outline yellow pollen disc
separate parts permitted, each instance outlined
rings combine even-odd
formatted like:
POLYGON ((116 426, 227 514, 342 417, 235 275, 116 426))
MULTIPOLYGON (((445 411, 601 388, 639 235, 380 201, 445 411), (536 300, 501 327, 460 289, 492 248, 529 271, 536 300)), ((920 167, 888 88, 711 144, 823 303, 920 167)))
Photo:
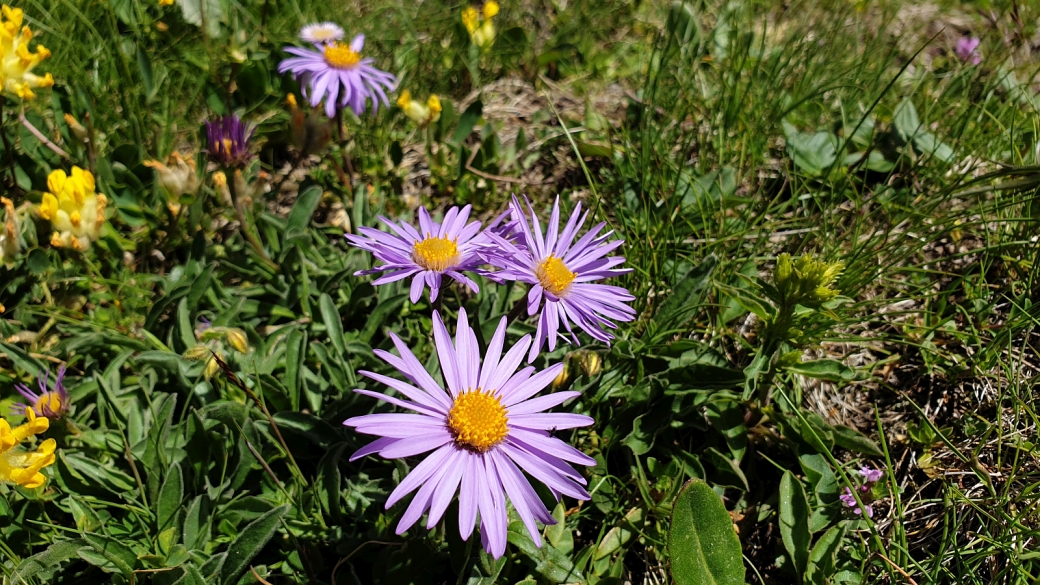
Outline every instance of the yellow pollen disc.
POLYGON ((442 272, 451 268, 457 263, 459 254, 457 245, 455 241, 436 237, 429 237, 415 243, 412 258, 416 263, 425 269, 442 272))
POLYGON ((45 412, 45 408, 49 409, 52 412, 56 413, 60 411, 62 406, 61 399, 57 393, 51 392, 47 392, 40 397, 33 406, 36 411, 41 413, 45 412))
POLYGON ((342 45, 338 43, 330 43, 324 50, 324 56, 327 63, 334 68, 344 69, 348 69, 353 67, 360 61, 361 57, 360 53, 354 51, 347 45, 342 45))
POLYGON ((561 259, 554 256, 549 256, 537 265, 535 273, 544 289, 554 295, 558 296, 565 291, 576 278, 577 274, 570 271, 561 259))
POLYGON ((485 391, 478 389, 462 393, 456 398, 448 416, 448 424, 454 434, 456 442, 461 446, 470 448, 478 452, 485 452, 499 443, 507 436, 507 411, 493 391, 485 391))

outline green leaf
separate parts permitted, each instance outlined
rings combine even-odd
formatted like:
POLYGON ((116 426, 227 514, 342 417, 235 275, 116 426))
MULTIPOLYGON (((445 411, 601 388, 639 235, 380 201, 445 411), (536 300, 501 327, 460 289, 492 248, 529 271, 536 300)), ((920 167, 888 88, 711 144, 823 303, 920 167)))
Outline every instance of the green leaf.
POLYGON ((229 546, 227 551, 227 555, 220 570, 220 582, 226 585, 234 585, 245 570, 250 562, 263 548, 274 535, 280 524, 281 518, 289 509, 289 505, 283 505, 268 512, 247 525, 229 546))
POLYGON ((543 542, 542 547, 537 547, 530 538, 525 527, 522 522, 511 522, 508 527, 507 539, 515 546, 530 560, 535 564, 534 571, 551 583, 567 583, 584 582, 585 578, 574 566, 569 557, 556 550, 551 544, 543 542))
POLYGON ((704 259, 700 265, 693 268, 674 286, 672 292, 654 316, 654 321, 669 330, 682 329, 686 322, 693 317, 695 311, 700 305, 705 290, 718 263, 717 258, 713 254, 704 259))
POLYGON ((851 451, 860 453, 868 456, 881 458, 885 455, 877 444, 853 428, 841 425, 832 426, 834 442, 839 446, 851 451))
POLYGON ((930 155, 944 162, 950 163, 954 161, 955 155, 952 147, 943 142, 930 132, 922 130, 913 137, 913 142, 916 149, 922 153, 930 155))
POLYGON ((629 510, 619 525, 615 526, 608 531, 600 542, 592 558, 595 561, 612 555, 628 543, 641 527, 644 519, 645 511, 641 506, 629 510))
POLYGON ((786 470, 781 481, 779 497, 779 518, 780 530, 783 542, 798 575, 802 575, 806 569, 811 541, 811 533, 808 525, 811 510, 805 490, 800 481, 790 471, 786 470))
POLYGON ((323 293, 320 298, 319 303, 323 322, 326 326, 327 334, 335 352, 339 358, 343 358, 346 354, 343 329, 341 319, 338 311, 331 297, 327 294, 323 293))
POLYGON ((68 561, 78 557, 77 552, 87 543, 82 539, 73 539, 53 543, 45 550, 22 560, 10 575, 10 583, 18 584, 27 583, 40 572, 55 568, 68 561))
POLYGON ((309 223, 321 199, 323 192, 319 186, 312 185, 301 191, 287 219, 285 233, 285 243, 298 243, 306 237, 309 223))
POLYGON ((183 19, 187 22, 203 29, 211 37, 220 37, 220 23, 226 20, 223 3, 219 0, 177 0, 177 4, 181 9, 183 19))
POLYGON ((896 108, 893 115, 893 124, 897 132, 904 142, 910 142, 914 136, 918 133, 921 127, 921 123, 915 107, 909 98, 904 98, 896 108))
POLYGON ((825 585, 834 574, 836 554, 839 549, 847 526, 843 523, 833 527, 822 536, 811 551, 805 576, 805 580, 815 585, 825 585))
POLYGON ((836 360, 830 359, 821 359, 812 361, 796 363, 786 365, 786 369, 790 372, 799 374, 807 377, 834 382, 847 382, 862 379, 864 376, 856 370, 847 366, 836 360))
POLYGON ((677 585, 743 585, 745 573, 740 543, 733 526, 732 520, 720 498, 703 480, 694 479, 687 482, 678 495, 673 506, 671 529, 668 538, 668 549, 671 560, 672 575, 677 585))
POLYGON ((87 533, 82 536, 87 545, 78 551, 79 556, 92 564, 104 568, 104 564, 97 562, 103 559, 126 577, 131 577, 138 556, 131 549, 115 538, 96 534, 87 533))
POLYGON ((174 519, 181 506, 184 495, 183 474, 179 463, 171 465, 160 491, 156 507, 157 513, 157 524, 159 531, 174 527, 174 519))
POLYGON ((681 46, 695 44, 700 44, 701 34, 698 17, 695 10, 691 4, 684 2, 673 2, 670 8, 665 28, 668 33, 673 36, 675 42, 681 46))
POLYGON ((209 501, 206 496, 200 495, 193 499, 187 509, 183 525, 183 529, 184 545, 190 549, 195 549, 203 547, 209 539, 207 530, 208 506, 209 501))
POLYGON ((341 514, 341 485, 342 479, 339 463, 348 444, 340 443, 330 449, 322 458, 318 466, 318 475, 314 485, 317 496, 323 507, 333 518, 339 518, 341 514))
POLYGON ((837 155, 838 138, 830 132, 801 133, 792 125, 785 120, 783 125, 787 146, 787 150, 796 166, 810 177, 818 177, 836 161, 837 155))
POLYGON ((472 132, 482 116, 482 110, 483 106, 481 101, 477 100, 471 104, 459 118, 455 131, 450 142, 456 145, 461 145, 472 132))

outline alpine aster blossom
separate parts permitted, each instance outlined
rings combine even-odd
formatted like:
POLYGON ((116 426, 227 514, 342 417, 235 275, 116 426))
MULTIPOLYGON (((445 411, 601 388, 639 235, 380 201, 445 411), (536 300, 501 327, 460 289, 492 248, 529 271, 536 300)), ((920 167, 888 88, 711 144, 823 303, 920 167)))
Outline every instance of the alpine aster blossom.
POLYGON ((370 414, 346 420, 343 424, 379 438, 354 453, 351 460, 376 453, 389 460, 429 453, 388 497, 387 508, 418 489, 395 530, 403 534, 428 510, 427 529, 438 523, 458 490, 460 535, 465 541, 470 537, 479 512, 482 546, 497 559, 506 548, 508 518, 506 500, 510 501, 537 546, 542 546, 536 520, 548 525, 556 523, 526 477, 542 482, 558 501, 561 494, 582 500, 589 499, 584 478, 568 464, 595 465, 595 460, 550 434, 548 430, 577 428, 594 424, 591 417, 568 413, 548 413, 544 411, 577 396, 579 392, 559 392, 534 398, 564 369, 560 363, 539 372, 529 366, 517 371, 532 338, 525 336, 503 355, 508 320, 502 318, 483 359, 464 310, 460 310, 454 344, 438 312, 433 317, 435 345, 447 388, 437 383, 401 339, 390 333, 400 356, 376 349, 378 356, 401 372, 407 382, 363 370, 362 374, 397 391, 401 398, 360 389, 354 391, 415 412, 370 414))
POLYGON ((958 58, 963 62, 969 62, 976 66, 981 62, 982 58, 978 50, 980 39, 976 37, 961 37, 957 42, 955 46, 955 52, 958 58))
POLYGON ((343 28, 332 22, 322 22, 307 25, 302 28, 299 35, 301 39, 309 43, 318 44, 342 40, 345 34, 343 28))
POLYGON ((29 52, 28 45, 34 35, 28 26, 23 26, 24 12, 19 8, 12 8, 5 4, 0 7, 0 81, 0 90, 10 93, 23 100, 33 99, 36 95, 32 90, 36 88, 48 88, 53 86, 54 80, 50 72, 41 77, 31 72, 41 62, 51 56, 51 51, 39 43, 33 52, 29 52))
POLYGON ((221 117, 214 121, 205 121, 208 147, 207 152, 210 160, 226 168, 244 166, 253 156, 249 149, 249 143, 255 131, 255 127, 250 126, 242 121, 236 114, 221 117))
POLYGON ((396 85, 396 77, 372 66, 373 58, 363 58, 361 53, 365 38, 363 34, 358 34, 349 45, 334 41, 317 44, 315 50, 287 46, 284 51, 295 56, 284 60, 278 66, 279 73, 291 72, 303 86, 303 94, 313 107, 318 107, 324 98, 326 115, 330 118, 335 117, 338 110, 349 106, 358 117, 364 113, 368 98, 372 101, 373 111, 377 110, 380 101, 389 108, 386 90, 393 91, 396 85))
POLYGON ((50 390, 48 385, 49 371, 37 378, 38 394, 34 392, 27 386, 23 384, 17 384, 15 387, 24 398, 28 400, 28 404, 22 403, 13 404, 11 410, 13 415, 23 415, 31 411, 37 416, 52 419, 59 419, 67 413, 70 405, 69 395, 64 385, 64 378, 66 371, 66 367, 62 365, 55 380, 54 389, 50 390))
POLYGON ((18 448, 19 444, 36 435, 46 431, 49 427, 49 420, 45 418, 37 418, 32 408, 25 412, 27 422, 13 429, 5 419, 0 418, 0 482, 8 482, 32 489, 45 484, 46 478, 40 471, 55 462, 56 443, 54 439, 48 439, 39 444, 35 451, 28 451, 18 448))
POLYGON ((604 328, 617 328, 611 320, 632 321, 636 312, 626 303, 635 299, 625 288, 594 282, 627 273, 632 269, 615 269, 626 259, 606 256, 622 245, 624 240, 607 241, 612 232, 600 233, 606 225, 603 221, 581 237, 577 237, 588 216, 579 203, 561 232, 559 198, 555 203, 544 236, 538 219, 529 202, 530 224, 517 198, 513 197, 511 206, 512 218, 519 233, 518 241, 514 243, 493 234, 488 235, 500 248, 500 253, 488 256, 490 263, 502 269, 493 274, 499 279, 520 281, 532 285, 527 298, 529 315, 536 315, 544 298, 545 306, 538 318, 535 341, 527 361, 533 361, 547 341, 549 350, 554 350, 561 332, 561 325, 575 345, 580 345, 574 331, 575 325, 595 339, 609 344, 614 336, 604 328))
POLYGON ((463 272, 472 272, 484 276, 490 276, 489 272, 478 267, 486 262, 486 255, 492 246, 481 234, 481 221, 467 222, 471 212, 471 205, 461 208, 451 207, 440 224, 434 221, 424 207, 419 208, 419 230, 406 222, 395 222, 382 216, 378 219, 394 233, 383 232, 369 227, 358 227, 359 235, 345 234, 349 243, 372 254, 385 264, 369 270, 357 271, 355 275, 386 273, 372 283, 377 286, 411 277, 410 296, 412 303, 417 303, 425 286, 430 287, 430 301, 436 300, 445 275, 463 284, 475 293, 480 291, 478 285, 463 272))

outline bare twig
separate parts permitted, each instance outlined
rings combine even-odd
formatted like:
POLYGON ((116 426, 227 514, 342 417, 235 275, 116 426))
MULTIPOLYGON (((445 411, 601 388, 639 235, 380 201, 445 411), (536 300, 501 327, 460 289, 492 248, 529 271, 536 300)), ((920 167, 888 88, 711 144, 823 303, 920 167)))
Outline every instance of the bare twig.
POLYGON ((70 159, 70 155, 51 141, 40 131, 25 117, 24 113, 20 113, 19 118, 23 126, 27 129, 40 141, 51 150, 63 158, 70 159))

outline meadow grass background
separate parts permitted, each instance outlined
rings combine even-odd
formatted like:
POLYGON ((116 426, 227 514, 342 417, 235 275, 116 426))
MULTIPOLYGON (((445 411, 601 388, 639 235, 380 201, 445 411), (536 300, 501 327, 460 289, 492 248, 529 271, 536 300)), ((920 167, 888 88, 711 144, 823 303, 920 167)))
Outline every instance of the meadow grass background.
MULTIPOLYGON (((19 3, 54 56, 41 66, 57 83, 26 108, 28 118, 83 166, 93 164, 114 211, 100 241, 86 254, 61 253, 29 235, 24 260, 0 271, 0 407, 15 399, 13 384, 66 361, 74 407, 67 423, 53 425, 61 450, 47 487, 32 491, 0 485, 0 566, 9 582, 302 583, 668 583, 670 506, 685 480, 702 477, 721 495, 738 531, 750 583, 1033 583, 1037 580, 1036 327, 1037 85, 1040 10, 1024 2, 692 2, 678 8, 660 1, 546 0, 503 1, 494 50, 474 58, 455 2, 187 0, 170 7, 131 0, 50 0, 19 3), (421 357, 431 354, 429 303, 407 304, 405 290, 351 275, 371 262, 341 236, 381 214, 408 218, 418 203, 438 209, 470 202, 484 219, 500 214, 511 193, 526 194, 544 210, 557 194, 567 209, 582 200, 622 238, 638 320, 621 326, 614 346, 565 347, 538 359, 543 366, 566 358, 579 399, 571 408, 598 420, 590 429, 559 433, 599 462, 587 472, 592 501, 562 505, 542 551, 516 536, 500 563, 459 541, 451 510, 439 528, 392 534, 403 505, 382 509, 409 462, 346 458, 365 441, 340 425, 343 419, 372 411, 374 404, 349 392, 366 384, 357 369, 384 369, 371 350, 390 347, 387 330, 405 337, 421 357), (301 25, 323 19, 367 35, 366 53, 419 97, 436 92, 449 106, 427 137, 393 107, 345 123, 345 134, 302 163, 291 153, 286 95, 300 88, 274 68, 301 25), (175 222, 145 160, 200 151, 204 119, 233 111, 258 124, 259 164, 276 187, 253 202, 254 223, 278 269, 268 268, 245 243, 208 182, 175 222), (790 348, 843 364, 827 372, 779 371, 771 405, 743 399, 744 371, 763 349, 755 278, 769 278, 778 253, 844 261, 839 301, 805 316, 790 348), (811 575, 792 568, 781 534, 778 493, 785 469, 800 477, 816 513, 816 540, 830 527, 842 527, 811 575), (861 462, 886 468, 871 523, 851 516, 835 499, 861 462), (182 355, 201 341, 223 354, 241 385, 262 397, 285 441, 236 381, 182 355), (247 332, 247 353, 201 335, 199 318, 247 332), (980 37, 981 64, 962 63, 952 48, 965 34, 980 37), (97 140, 85 146, 71 136, 62 114, 90 121, 97 140)), ((8 102, 3 129, 17 139, 15 203, 38 202, 49 170, 68 165, 24 130, 8 102)), ((480 298, 453 289, 444 301, 447 311, 464 305, 489 333, 521 291, 484 281, 480 298)), ((517 336, 534 330, 521 320, 510 327, 517 336)))

